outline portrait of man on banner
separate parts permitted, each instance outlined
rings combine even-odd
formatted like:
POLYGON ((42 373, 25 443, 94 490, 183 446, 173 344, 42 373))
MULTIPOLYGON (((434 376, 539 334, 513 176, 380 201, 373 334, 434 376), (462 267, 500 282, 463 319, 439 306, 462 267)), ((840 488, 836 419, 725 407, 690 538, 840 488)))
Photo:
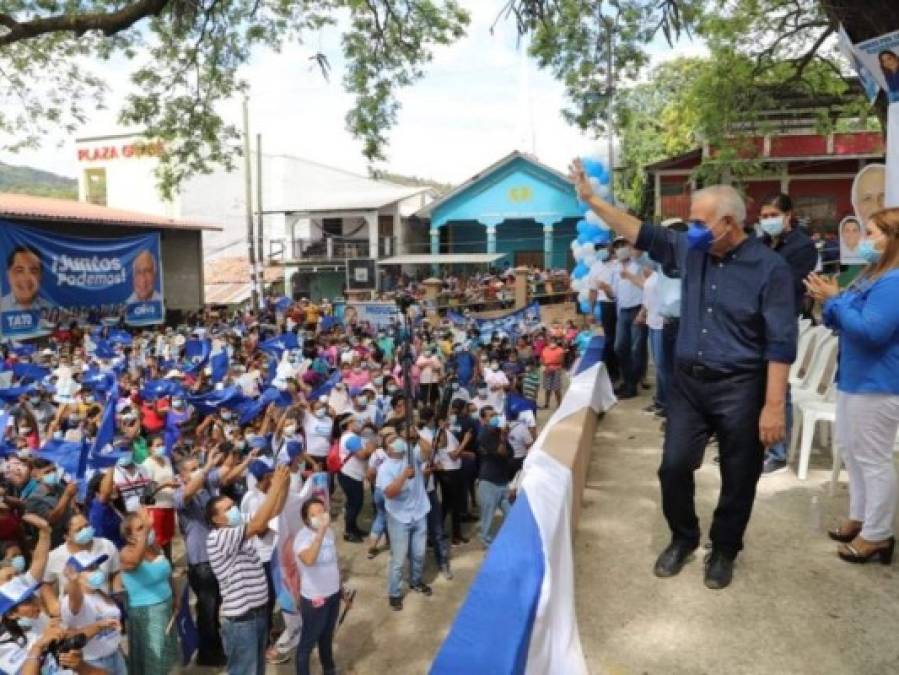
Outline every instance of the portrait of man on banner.
POLYGON ((6 274, 9 291, 0 300, 0 311, 31 311, 45 309, 49 307, 48 303, 41 297, 42 261, 40 252, 34 247, 26 245, 20 245, 11 250, 7 256, 6 274))

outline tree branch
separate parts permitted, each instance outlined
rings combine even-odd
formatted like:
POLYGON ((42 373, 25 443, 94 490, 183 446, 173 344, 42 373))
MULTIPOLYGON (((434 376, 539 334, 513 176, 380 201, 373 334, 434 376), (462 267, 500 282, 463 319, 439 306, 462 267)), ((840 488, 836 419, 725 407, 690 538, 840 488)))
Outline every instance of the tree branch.
POLYGON ((171 0, 138 0, 135 2, 110 13, 67 14, 38 18, 22 22, 17 21, 9 14, 0 14, 0 24, 9 29, 7 33, 0 35, 0 47, 47 34, 59 32, 72 32, 78 37, 83 36, 86 32, 96 30, 108 37, 127 29, 139 21, 147 17, 157 15, 168 5, 171 0))

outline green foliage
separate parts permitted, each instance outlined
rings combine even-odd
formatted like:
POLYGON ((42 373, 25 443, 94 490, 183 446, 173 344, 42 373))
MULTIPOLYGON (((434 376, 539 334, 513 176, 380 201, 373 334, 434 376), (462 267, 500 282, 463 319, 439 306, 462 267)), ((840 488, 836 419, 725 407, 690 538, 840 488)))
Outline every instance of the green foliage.
POLYGON ((0 162, 0 192, 7 192, 68 199, 77 199, 77 181, 55 174, 22 166, 13 166, 0 162))
MULTIPOLYGON (((389 129, 397 119, 396 90, 418 80, 436 45, 449 44, 462 36, 470 17, 454 0, 129 0, 5 0, 0 9, 0 134, 17 139, 2 149, 12 150, 36 146, 49 128, 73 132, 93 109, 101 107, 107 90, 103 78, 87 69, 90 60, 134 62, 131 80, 137 92, 128 96, 119 117, 122 124, 143 129, 147 138, 164 140, 166 149, 158 174, 161 192, 170 198, 187 175, 210 172, 218 165, 233 168, 241 152, 239 131, 221 116, 222 103, 242 96, 248 89, 241 73, 256 49, 302 42, 322 30, 342 30, 342 46, 347 68, 344 84, 356 101, 346 120, 349 130, 363 141, 363 152, 369 160, 382 159, 389 129)), ((322 54, 311 56, 327 76, 329 65, 322 54)))
POLYGON ((523 27, 534 31, 530 51, 541 67, 550 70, 564 85, 569 104, 562 114, 570 123, 599 135, 605 131, 608 106, 614 88, 624 79, 634 79, 648 62, 645 46, 660 30, 671 37, 693 24, 703 0, 679 0, 672 2, 649 0, 557 0, 523 27))

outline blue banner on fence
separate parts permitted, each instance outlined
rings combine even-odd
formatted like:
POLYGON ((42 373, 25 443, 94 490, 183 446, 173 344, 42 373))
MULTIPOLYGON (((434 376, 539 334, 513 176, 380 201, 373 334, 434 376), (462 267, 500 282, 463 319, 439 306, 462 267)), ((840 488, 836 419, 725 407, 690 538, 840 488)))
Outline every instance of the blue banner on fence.
POLYGON ((540 322, 540 306, 537 302, 533 302, 527 306, 519 310, 514 311, 504 316, 488 319, 476 319, 476 324, 480 332, 482 344, 489 342, 494 332, 514 338, 520 334, 528 331, 540 322))
POLYGON ((0 331, 6 337, 33 337, 50 333, 58 322, 97 316, 101 318, 124 318, 129 325, 149 325, 164 321, 162 279, 160 261, 160 239, 158 233, 114 238, 92 238, 70 237, 0 221, 0 256, 6 265, 6 272, 0 278, 0 331))

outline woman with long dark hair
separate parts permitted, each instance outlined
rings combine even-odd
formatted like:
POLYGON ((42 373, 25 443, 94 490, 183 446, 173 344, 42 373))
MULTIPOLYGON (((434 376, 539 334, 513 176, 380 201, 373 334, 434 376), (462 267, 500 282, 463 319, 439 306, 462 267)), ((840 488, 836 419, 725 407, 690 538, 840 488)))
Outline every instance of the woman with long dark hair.
POLYGON ((849 475, 849 517, 841 526, 829 532, 831 538, 842 543, 838 550, 839 557, 847 562, 860 563, 875 559, 886 565, 892 561, 895 544, 893 524, 897 500, 897 478, 892 455, 899 425, 899 259, 899 207, 875 212, 867 224, 867 237, 859 247, 862 255, 869 263, 850 288, 840 293, 835 280, 811 274, 806 285, 813 297, 824 302, 823 315, 826 325, 838 332, 840 342, 835 427, 835 443, 849 475))

